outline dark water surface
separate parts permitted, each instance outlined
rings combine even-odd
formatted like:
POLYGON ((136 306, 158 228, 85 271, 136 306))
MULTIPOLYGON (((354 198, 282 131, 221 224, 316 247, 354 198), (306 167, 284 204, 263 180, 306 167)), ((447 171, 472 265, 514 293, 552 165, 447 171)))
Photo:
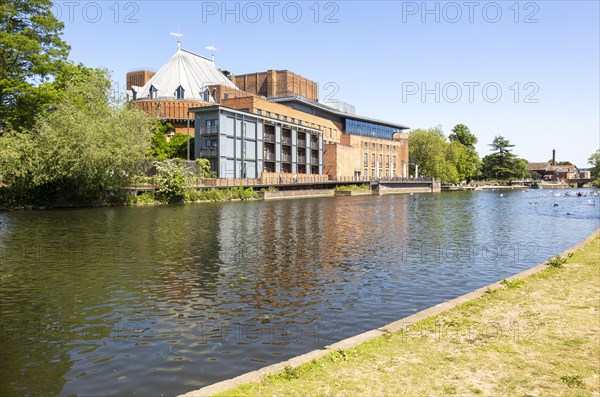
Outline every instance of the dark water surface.
POLYGON ((176 395, 274 363, 392 321, 532 267, 581 241, 600 226, 600 197, 583 188, 588 197, 565 197, 565 190, 452 192, 435 195, 352 197, 283 201, 89 209, 62 211, 0 213, 0 222, 1 395, 176 395))

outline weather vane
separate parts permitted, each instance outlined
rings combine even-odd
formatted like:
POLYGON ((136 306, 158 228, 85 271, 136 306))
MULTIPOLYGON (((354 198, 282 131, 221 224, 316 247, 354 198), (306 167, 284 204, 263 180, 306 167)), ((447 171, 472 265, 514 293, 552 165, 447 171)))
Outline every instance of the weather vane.
POLYGON ((178 49, 179 51, 180 47, 180 40, 182 36, 186 36, 179 30, 176 32, 171 32, 170 35, 177 37, 178 43, 177 41, 178 49))

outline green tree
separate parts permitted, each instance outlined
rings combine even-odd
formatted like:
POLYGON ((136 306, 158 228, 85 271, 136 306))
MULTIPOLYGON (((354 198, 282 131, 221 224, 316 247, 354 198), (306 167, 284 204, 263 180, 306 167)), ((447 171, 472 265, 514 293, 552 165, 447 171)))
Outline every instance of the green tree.
POLYGON ((467 126, 463 124, 458 124, 452 129, 452 133, 449 136, 450 144, 455 146, 455 147, 451 149, 455 152, 454 163, 456 167, 461 181, 469 181, 475 178, 478 174, 481 167, 481 161, 475 147, 478 140, 474 134, 472 134, 467 126), (460 151, 456 146, 458 143, 464 148, 460 151))
POLYGON ((37 115, 45 111, 50 104, 56 101, 58 93, 53 80, 61 73, 61 69, 65 67, 69 49, 68 45, 61 39, 63 25, 51 12, 51 0, 3 0, 0 5, 0 135, 8 129, 31 128, 37 115))
POLYGON ((515 147, 507 139, 501 136, 496 136, 490 145, 495 153, 485 156, 482 161, 482 169, 484 177, 487 179, 510 180, 524 178, 528 176, 527 169, 527 161, 519 158, 513 154, 510 148, 515 147))
POLYGON ((0 167, 10 202, 16 204, 61 205, 80 203, 90 204, 105 201, 109 190, 113 192, 131 183, 132 178, 141 172, 142 160, 148 150, 150 129, 148 118, 139 110, 124 106, 113 106, 106 91, 110 85, 107 71, 99 69, 85 69, 85 73, 77 84, 69 84, 66 90, 69 94, 53 105, 53 112, 37 116, 35 126, 31 131, 18 131, 10 130, 0 137, 0 167))
POLYGON ((166 134, 173 131, 173 127, 170 123, 166 123, 161 121, 157 119, 153 122, 152 126, 152 130, 150 148, 149 156, 155 158, 162 159, 169 158, 169 151, 168 144, 166 140, 166 134))
POLYGON ((444 182, 452 183, 456 183, 460 182, 460 176, 455 163, 460 157, 462 152, 462 148, 458 146, 450 146, 440 126, 426 130, 422 129, 413 130, 409 135, 409 156, 411 163, 411 173, 415 173, 415 165, 418 165, 419 175, 431 176, 439 179, 444 182))
MULTIPOLYGON (((170 140, 167 145, 167 153, 169 158, 174 158, 187 159, 187 135, 175 134, 170 140)), ((190 159, 193 159, 194 138, 192 136, 190 139, 190 159)))
POLYGON ((591 176, 593 180, 594 178, 594 185, 600 187, 600 149, 597 149, 596 152, 591 155, 588 160, 588 164, 592 165, 591 172, 591 176))
POLYGON ((209 160, 204 158, 199 158, 201 159, 196 159, 196 163, 199 174, 201 179, 212 179, 216 178, 216 173, 212 170, 210 161, 209 160))
POLYGON ((158 196, 163 200, 169 203, 177 203, 183 201, 188 187, 190 174, 183 166, 179 160, 175 159, 171 159, 155 163, 158 173, 158 196))
POLYGON ((457 141, 466 147, 474 149, 474 145, 478 142, 478 139, 472 134, 467 126, 463 124, 458 124, 452 129, 452 133, 449 136, 450 143, 451 142, 457 141))

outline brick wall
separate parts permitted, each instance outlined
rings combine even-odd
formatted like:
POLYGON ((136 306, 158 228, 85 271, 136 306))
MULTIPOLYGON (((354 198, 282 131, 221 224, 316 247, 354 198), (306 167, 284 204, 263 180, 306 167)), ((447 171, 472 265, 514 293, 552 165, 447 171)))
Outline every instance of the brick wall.
POLYGON ((139 70, 137 71, 133 71, 126 74, 126 89, 131 90, 133 86, 143 87, 154 75, 156 73, 148 70, 139 70))

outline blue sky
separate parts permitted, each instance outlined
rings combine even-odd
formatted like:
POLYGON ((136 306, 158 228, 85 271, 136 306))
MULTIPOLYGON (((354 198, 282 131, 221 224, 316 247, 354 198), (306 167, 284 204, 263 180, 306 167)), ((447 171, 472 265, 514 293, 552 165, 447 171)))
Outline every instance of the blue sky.
POLYGON ((158 70, 176 50, 176 38, 168 34, 179 29, 184 33, 181 47, 211 57, 205 46, 213 44, 218 48, 215 56, 218 67, 238 74, 275 69, 288 69, 318 82, 321 96, 354 104, 359 115, 396 122, 415 128, 426 128, 441 125, 447 135, 455 124, 465 123, 479 139, 477 147, 481 156, 489 153, 488 145, 495 135, 502 135, 515 144, 514 152, 530 161, 547 161, 555 148, 558 160, 569 160, 581 167, 586 166, 588 157, 600 146, 600 29, 599 1, 461 1, 453 2, 391 1, 295 1, 222 2, 218 1, 110 1, 57 1, 54 11, 65 24, 64 38, 71 46, 71 58, 88 66, 105 67, 113 72, 115 87, 122 88, 128 71, 144 68, 158 70))

